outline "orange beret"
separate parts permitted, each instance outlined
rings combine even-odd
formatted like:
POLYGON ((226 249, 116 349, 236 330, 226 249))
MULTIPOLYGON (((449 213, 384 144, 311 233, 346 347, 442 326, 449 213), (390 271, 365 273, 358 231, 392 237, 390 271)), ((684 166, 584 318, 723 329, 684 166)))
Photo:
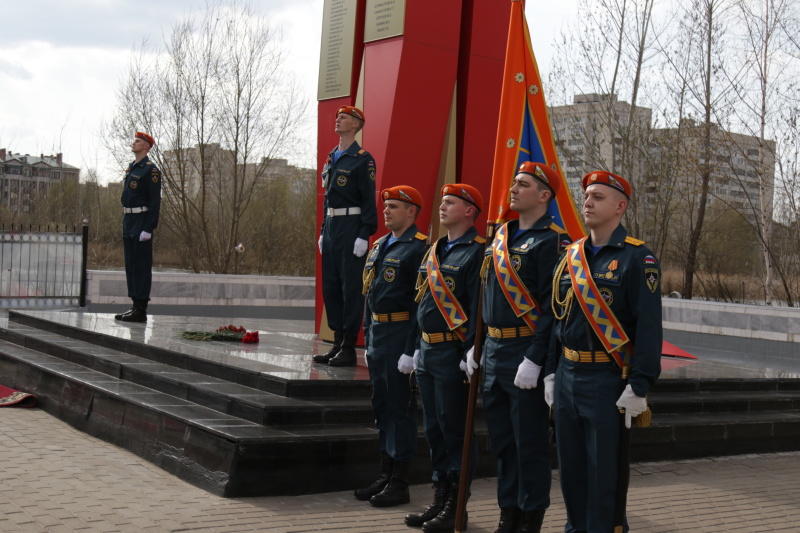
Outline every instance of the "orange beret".
POLYGON ((541 182, 549 188, 555 197, 561 186, 561 175, 549 166, 543 163, 526 161, 519 166, 517 173, 521 173, 530 175, 541 182))
POLYGON ((412 187, 403 185, 398 185, 381 191, 381 196, 382 200, 392 200, 390 199, 398 200, 415 205, 421 209, 422 207, 422 196, 417 190, 412 187))
POLYGON ((628 181, 623 178, 622 177, 606 171, 594 171, 587 174, 582 178, 581 182, 584 192, 588 186, 595 184, 601 184, 606 185, 622 192, 626 197, 630 198, 632 193, 632 188, 628 181))
POLYGON ((152 136, 146 133, 142 132, 136 132, 135 134, 135 138, 139 138, 145 141, 146 141, 152 148, 155 144, 154 140, 152 136))
POLYGON ((365 118, 363 112, 359 109, 355 107, 351 106, 342 106, 336 111, 336 116, 342 113, 350 115, 364 122, 365 122, 365 118))
POLYGON ((483 199, 481 193, 474 187, 466 184, 462 184, 445 184, 441 190, 441 196, 452 195, 463 199, 476 207, 481 212, 483 208, 483 199))

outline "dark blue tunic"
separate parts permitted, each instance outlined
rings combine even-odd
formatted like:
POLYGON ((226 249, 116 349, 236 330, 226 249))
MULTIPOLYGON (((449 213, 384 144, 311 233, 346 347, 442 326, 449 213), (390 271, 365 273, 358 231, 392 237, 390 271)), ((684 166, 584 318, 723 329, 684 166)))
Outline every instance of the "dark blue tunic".
MULTIPOLYGON (((556 320, 554 349, 551 353, 553 365, 557 366, 554 404, 561 485, 567 511, 566 532, 587 531, 591 532, 612 531, 618 474, 619 432, 623 420, 615 404, 627 384, 621 379, 621 371, 615 362, 598 363, 574 362, 564 357, 562 349, 605 352, 602 345, 591 328, 577 301, 573 301, 570 312, 561 320, 556 320)), ((585 243, 587 260, 598 289, 630 339, 635 350, 629 382, 637 396, 646 396, 660 373, 660 358, 662 347, 660 268, 657 260, 649 249, 636 241, 626 242, 627 231, 621 224, 612 235, 610 242, 596 253, 592 253, 589 238, 585 243)), ((560 299, 564 298, 572 283, 568 272, 558 272, 560 299)), ((564 311, 559 308, 555 312, 560 316, 564 311)))
POLYGON ((152 234, 159 220, 161 197, 161 172, 146 156, 141 160, 130 164, 124 177, 121 203, 124 208, 147 207, 147 211, 139 213, 127 213, 123 214, 122 233, 128 295, 133 301, 149 302, 152 282, 152 253, 153 239, 142 241, 138 240, 142 231, 152 234))
MULTIPOLYGON (((479 275, 486 243, 473 227, 446 251, 447 237, 443 237, 436 243, 441 275, 469 318, 466 324, 465 343, 458 340, 436 343, 420 342, 420 356, 416 373, 423 407, 423 426, 425 435, 430 447, 434 481, 441 480, 459 481, 465 428, 468 387, 465 383, 465 375, 458 366, 465 354, 473 346, 480 287, 479 275)), ((450 331, 429 288, 418 306, 416 319, 420 330, 429 333, 441 333, 450 331)), ((473 438, 470 480, 477 462, 477 447, 473 438)), ((420 272, 427 278, 426 264, 420 265, 420 272)))
POLYGON ((413 224, 399 239, 388 246, 384 246, 390 235, 382 236, 370 250, 364 271, 367 276, 374 270, 374 278, 367 296, 367 308, 364 318, 365 338, 367 346, 367 361, 372 387, 372 404, 380 440, 380 451, 399 461, 410 461, 416 453, 417 425, 416 402, 412 400, 409 376, 396 369, 401 354, 412 355, 416 342, 416 330, 413 319, 416 310, 415 295, 416 274, 426 248, 426 236, 418 232, 417 227, 413 224), (398 321, 380 322, 373 320, 372 314, 390 314, 403 312, 410 314, 408 319, 398 321))

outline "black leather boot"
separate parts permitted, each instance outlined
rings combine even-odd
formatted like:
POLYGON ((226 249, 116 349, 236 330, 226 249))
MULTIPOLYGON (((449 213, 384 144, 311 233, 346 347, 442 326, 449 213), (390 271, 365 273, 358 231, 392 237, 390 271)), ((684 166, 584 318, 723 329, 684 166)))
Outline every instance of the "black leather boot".
POLYGON ((114 315, 115 320, 122 320, 122 317, 128 315, 132 314, 136 309, 135 307, 131 307, 129 310, 119 314, 114 315))
POLYGON ((341 348, 343 339, 343 333, 339 331, 334 331, 334 339, 332 348, 328 352, 324 354, 318 355, 313 355, 313 362, 321 364, 328 364, 330 360, 334 358, 339 352, 341 348))
POLYGON ((355 350, 358 335, 354 334, 344 333, 341 347, 341 351, 328 361, 329 366, 340 367, 356 366, 357 360, 357 356, 355 350))
POLYGON ((408 486, 408 482, 405 475, 408 463, 406 462, 395 461, 390 479, 388 485, 379 493, 370 498, 370 504, 377 507, 392 507, 410 502, 410 495, 408 486))
POLYGON ((433 483, 434 495, 433 502, 425 509, 421 513, 408 514, 405 518, 405 524, 410 527, 422 527, 424 523, 436 517, 444 506, 448 496, 450 484, 445 480, 439 480, 433 483))
POLYGON ((522 511, 517 507, 511 507, 509 508, 501 508, 501 513, 498 527, 495 531, 495 533, 517 533, 519 527, 522 519, 522 511))
POLYGON ((388 484, 393 470, 394 460, 387 454, 381 452, 380 461, 380 471, 378 477, 372 484, 367 487, 354 490, 354 496, 359 500, 365 501, 384 490, 388 484))
MULTIPOLYGON (((450 533, 454 531, 457 512, 457 504, 459 488, 458 481, 451 484, 448 492, 447 499, 442 509, 436 517, 426 522, 422 526, 422 530, 426 533, 450 533)), ((467 529, 467 514, 465 508, 464 515, 463 529, 467 529)), ((469 492, 466 497, 469 498, 469 492)))
POLYGON ((124 322, 144 323, 147 322, 147 316, 146 311, 148 302, 145 300, 134 300, 133 303, 134 304, 133 309, 129 312, 121 315, 117 320, 124 322))
POLYGON ((545 510, 538 510, 536 511, 526 511, 522 513, 521 526, 518 533, 540 533, 545 513, 545 510))

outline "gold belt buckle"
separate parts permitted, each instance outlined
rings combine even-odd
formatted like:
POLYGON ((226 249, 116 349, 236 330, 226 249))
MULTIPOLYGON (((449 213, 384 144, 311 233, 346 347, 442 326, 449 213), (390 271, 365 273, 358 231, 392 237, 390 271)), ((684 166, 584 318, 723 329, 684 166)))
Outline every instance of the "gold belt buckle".
POLYGON ((567 358, 572 361, 575 362, 579 362, 580 360, 580 354, 578 351, 569 349, 567 351, 567 358))

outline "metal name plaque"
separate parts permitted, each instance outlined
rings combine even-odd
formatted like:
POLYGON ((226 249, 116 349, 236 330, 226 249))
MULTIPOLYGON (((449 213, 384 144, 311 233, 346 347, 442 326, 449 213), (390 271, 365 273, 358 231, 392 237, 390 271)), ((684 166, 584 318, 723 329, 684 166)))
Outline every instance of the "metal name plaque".
POLYGON ((364 35, 364 43, 370 42, 392 37, 403 35, 405 14, 406 0, 367 0, 366 9, 364 35))
POLYGON ((357 4, 357 0, 325 0, 324 7, 318 85, 318 101, 351 95, 351 87, 357 4))

